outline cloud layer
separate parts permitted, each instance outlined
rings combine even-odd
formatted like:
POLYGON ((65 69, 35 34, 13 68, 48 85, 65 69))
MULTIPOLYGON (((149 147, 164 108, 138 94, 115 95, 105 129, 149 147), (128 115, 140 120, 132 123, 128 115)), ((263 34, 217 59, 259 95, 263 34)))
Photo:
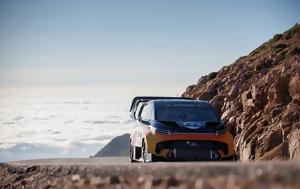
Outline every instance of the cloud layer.
POLYGON ((75 156, 86 157, 97 152, 105 144, 109 142, 114 137, 131 131, 133 124, 128 115, 130 98, 126 97, 115 99, 112 94, 108 96, 102 95, 98 97, 95 91, 86 92, 85 95, 80 93, 80 89, 73 90, 66 93, 57 89, 53 90, 61 94, 51 95, 44 91, 34 91, 29 92, 24 89, 15 91, 6 89, 2 92, 0 98, 0 130, 1 134, 0 143, 0 161, 12 160, 28 158, 66 157, 75 156))

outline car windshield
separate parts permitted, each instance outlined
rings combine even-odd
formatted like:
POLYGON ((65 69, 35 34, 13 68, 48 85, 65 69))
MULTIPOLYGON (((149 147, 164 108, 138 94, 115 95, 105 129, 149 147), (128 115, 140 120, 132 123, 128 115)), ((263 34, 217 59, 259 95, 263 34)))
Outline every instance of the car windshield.
POLYGON ((176 122, 180 121, 187 122, 197 122, 201 121, 212 122, 219 121, 219 117, 218 116, 211 106, 212 105, 196 102, 190 103, 184 102, 159 102, 155 104, 155 117, 157 121, 169 121, 176 122))

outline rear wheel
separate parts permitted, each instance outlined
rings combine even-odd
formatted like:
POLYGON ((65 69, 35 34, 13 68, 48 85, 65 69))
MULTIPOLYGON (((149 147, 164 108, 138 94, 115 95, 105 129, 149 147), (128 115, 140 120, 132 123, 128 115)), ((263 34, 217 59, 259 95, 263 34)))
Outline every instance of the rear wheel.
POLYGON ((136 162, 138 161, 134 160, 134 155, 133 150, 134 152, 134 148, 130 143, 129 150, 129 161, 132 163, 136 162))

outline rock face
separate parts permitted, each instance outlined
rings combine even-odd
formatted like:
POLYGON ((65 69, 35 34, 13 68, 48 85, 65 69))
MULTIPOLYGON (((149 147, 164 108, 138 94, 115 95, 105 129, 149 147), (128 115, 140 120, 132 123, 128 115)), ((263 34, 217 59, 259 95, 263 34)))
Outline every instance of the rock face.
POLYGON ((116 137, 113 139, 105 146, 98 152, 94 155, 94 157, 98 157, 113 156, 128 156, 129 150, 129 139, 130 135, 129 134, 126 134, 116 137))
POLYGON ((237 61, 230 65, 223 68, 217 72, 201 77, 197 83, 188 87, 182 96, 196 99, 209 100, 220 114, 235 138, 235 149, 237 154, 242 161, 254 160, 277 159, 289 159, 300 160, 300 72, 300 24, 296 25, 282 34, 277 34, 270 40, 251 52, 248 56, 240 57, 237 61))

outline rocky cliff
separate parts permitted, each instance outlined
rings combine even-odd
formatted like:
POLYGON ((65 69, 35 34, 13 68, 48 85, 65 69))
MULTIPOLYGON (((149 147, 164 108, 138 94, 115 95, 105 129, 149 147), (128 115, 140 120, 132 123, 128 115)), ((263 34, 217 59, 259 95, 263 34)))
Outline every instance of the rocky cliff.
POLYGON ((244 161, 251 160, 288 159, 300 160, 300 24, 296 25, 282 34, 277 34, 270 40, 253 51, 247 56, 241 57, 232 64, 224 67, 220 70, 201 77, 197 83, 188 87, 182 96, 197 99, 209 100, 220 114, 225 122, 228 128, 233 134, 235 138, 235 150, 240 159, 244 161))

